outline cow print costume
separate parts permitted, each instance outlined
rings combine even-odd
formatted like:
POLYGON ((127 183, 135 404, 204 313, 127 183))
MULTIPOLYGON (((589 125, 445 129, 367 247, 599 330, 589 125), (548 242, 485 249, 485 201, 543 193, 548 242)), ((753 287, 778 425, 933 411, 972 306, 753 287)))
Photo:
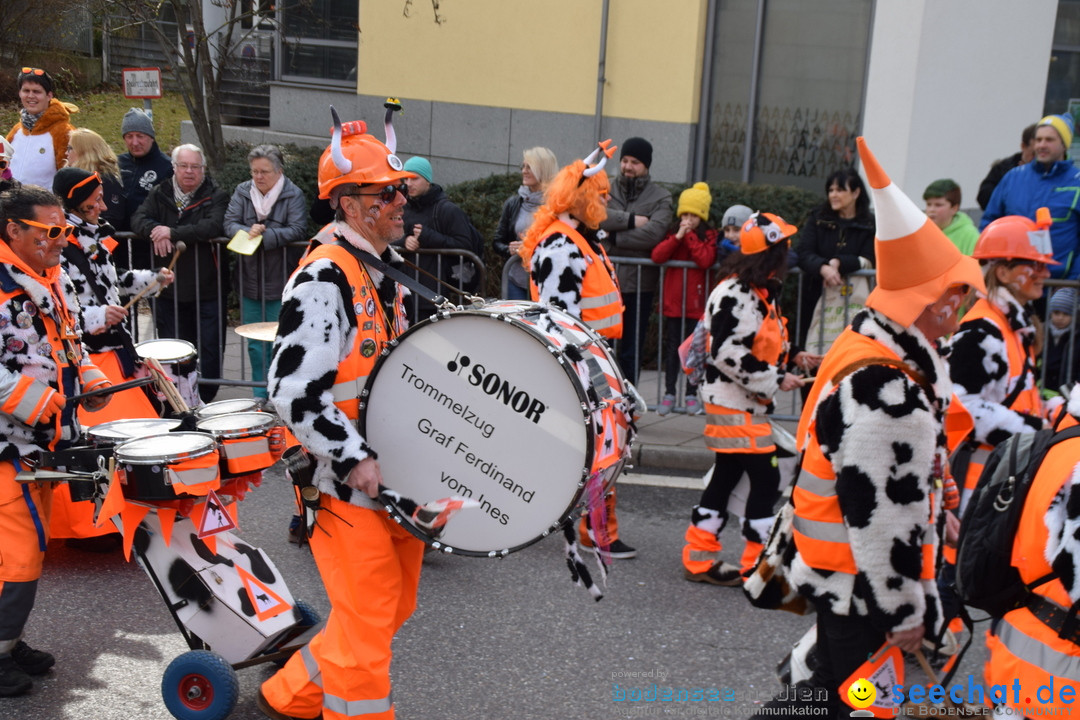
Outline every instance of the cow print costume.
POLYGON ((815 417, 817 438, 836 475, 836 487, 851 549, 858 571, 855 576, 810 568, 796 552, 787 561, 789 579, 803 596, 828 605, 834 614, 867 617, 874 626, 896 632, 911 629, 925 623, 927 637, 937 633, 942 615, 936 580, 920 580, 923 542, 938 545, 937 533, 929 529, 927 519, 940 508, 930 506, 935 482, 935 468, 944 467, 945 445, 942 417, 952 389, 946 365, 937 348, 915 326, 906 329, 871 308, 854 316, 851 329, 884 345, 925 379, 926 389, 901 369, 885 365, 868 365, 842 378, 833 392, 831 382, 824 387, 815 417))
POLYGON ((154 282, 157 273, 151 270, 128 270, 118 275, 111 253, 104 243, 112 234, 113 228, 107 224, 94 225, 69 212, 66 219, 75 229, 70 241, 71 246, 65 249, 64 269, 70 278, 82 309, 82 319, 86 332, 83 338, 84 344, 90 352, 106 352, 120 349, 123 345, 116 333, 127 331, 121 326, 106 332, 105 315, 106 306, 99 301, 99 293, 111 305, 122 305, 121 298, 136 295, 154 282), (86 277, 79 265, 68 260, 70 253, 81 251, 88 262, 92 277, 86 277))
MULTIPOLYGON (((380 509, 380 505, 363 492, 349 487, 343 482, 354 467, 367 457, 378 458, 356 427, 334 403, 331 392, 340 363, 348 356, 358 331, 357 318, 352 302, 353 294, 344 272, 326 257, 299 268, 291 277, 284 290, 277 337, 269 370, 269 393, 277 412, 316 460, 314 484, 321 492, 361 507, 380 509)), ((369 266, 368 271, 388 317, 394 317, 393 302, 397 295, 397 283, 369 266)), ((334 235, 367 252, 376 254, 370 243, 342 221, 334 226, 334 235)), ((400 270, 404 261, 393 248, 387 248, 381 260, 400 270)))
MULTIPOLYGON (((951 377, 957 396, 974 418, 974 440, 994 446, 1016 433, 1034 431, 1044 427, 1041 418, 1013 410, 1002 404, 1017 382, 1025 383, 1026 388, 1034 387, 1035 381, 1034 372, 1030 369, 1017 379, 1009 378, 1009 365, 1005 338, 1000 328, 988 318, 978 318, 964 323, 950 341, 949 363, 951 377)), ((1007 288, 997 287, 988 301, 1003 313, 1010 327, 1020 336, 1027 354, 1035 338, 1035 327, 1030 310, 1019 303, 1007 288)))
MULTIPOLYGON (((553 233, 542 240, 537 245, 532 258, 532 279, 538 289, 538 302, 556 307, 577 318, 582 317, 581 303, 584 278, 589 261, 571 239, 562 233, 553 233)), ((601 247, 597 232, 579 226, 577 230, 600 256, 601 247)))

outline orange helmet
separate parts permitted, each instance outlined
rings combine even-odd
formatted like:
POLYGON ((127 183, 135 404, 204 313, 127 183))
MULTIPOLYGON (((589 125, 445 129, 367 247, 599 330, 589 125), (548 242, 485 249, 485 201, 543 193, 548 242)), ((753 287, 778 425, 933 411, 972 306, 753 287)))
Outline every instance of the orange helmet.
POLYGON ((797 232, 798 228, 789 224, 779 216, 771 213, 761 212, 754 212, 742 226, 739 235, 740 251, 747 255, 765 251, 769 247, 789 238, 797 232))
POLYGON ((1015 259, 1030 260, 1055 265, 1061 264, 1054 260, 1049 232, 1051 221, 1048 208, 1043 207, 1038 209, 1035 222, 1026 217, 1014 215, 999 218, 987 225, 980 235, 971 257, 982 260, 993 259, 1015 259))
POLYGON ((388 100, 386 121, 388 145, 367 133, 367 125, 362 121, 353 121, 342 124, 333 105, 331 111, 334 124, 331 143, 322 154, 319 163, 318 178, 319 198, 328 200, 332 189, 343 184, 383 184, 406 178, 416 177, 415 173, 403 171, 403 162, 394 154, 396 144, 389 119, 394 110, 388 100))

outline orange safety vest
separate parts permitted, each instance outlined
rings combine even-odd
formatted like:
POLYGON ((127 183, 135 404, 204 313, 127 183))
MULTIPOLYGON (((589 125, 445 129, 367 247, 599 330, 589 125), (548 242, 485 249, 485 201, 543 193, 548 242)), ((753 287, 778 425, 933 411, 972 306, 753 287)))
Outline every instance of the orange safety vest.
MULTIPOLYGON (((825 457, 817 440, 814 416, 821 388, 846 368, 862 360, 885 358, 903 363, 897 355, 879 342, 855 332, 849 326, 835 341, 821 367, 800 419, 798 439, 804 446, 800 472, 791 494, 794 507, 793 536, 798 552, 806 564, 816 569, 855 575, 857 568, 850 546, 835 486, 836 477, 832 465, 825 457)), ((923 540, 921 579, 928 580, 935 578, 934 543, 923 540)), ((925 538, 933 538, 935 497, 932 491, 929 496, 925 538)))
POLYGON ((358 321, 358 330, 348 356, 340 363, 332 390, 334 404, 351 420, 356 421, 359 417, 359 399, 368 377, 381 351, 389 341, 405 330, 407 322, 404 310, 404 290, 398 285, 393 318, 387 319, 372 280, 365 266, 354 257, 347 249, 332 243, 325 243, 316 247, 301 260, 299 267, 303 267, 318 259, 328 258, 344 272, 353 294, 352 306, 358 321), (367 332, 360 332, 364 317, 373 322, 373 329, 367 332))
MULTIPOLYGON (((1015 411, 1041 417, 1043 413, 1042 401, 1034 381, 1033 372, 1035 365, 1035 358, 1025 348, 1020 337, 1013 329, 1004 314, 992 303, 985 298, 980 298, 971 309, 965 314, 961 329, 971 320, 984 319, 994 324, 1002 332, 1007 351, 1008 373, 1009 384, 1024 383, 1026 387, 1008 407, 1015 411), (1029 376, 1031 380, 1030 387, 1027 386, 1029 376)), ((961 492, 961 510, 966 506, 966 501, 973 492, 993 446, 980 442, 971 455, 966 476, 957 480, 962 483, 961 492)))
MULTIPOLYGON (((764 414, 754 414, 706 402, 705 407, 707 416, 704 438, 707 447, 715 452, 771 454, 776 449, 772 439, 772 428, 764 414)), ((774 304, 769 302, 767 293, 763 289, 752 287, 754 292, 768 308, 768 312, 756 334, 750 352, 757 359, 770 365, 778 365, 786 356, 789 346, 789 338, 787 330, 787 319, 780 314, 774 304)), ((711 347, 711 337, 707 342, 707 347, 711 347)))
MULTIPOLYGON (((1007 684, 1010 688, 1015 680, 1020 680, 1019 703, 1015 703, 1011 691, 1006 704, 1016 710, 1059 705, 1061 687, 1072 685, 1074 698, 1080 697, 1080 645, 1058 637, 1057 633, 1041 621, 1025 606, 1007 613, 987 641, 990 657, 986 670, 987 684, 1007 684), (1042 698, 1035 697, 1039 687, 1053 684, 1053 702, 1046 702, 1045 691, 1042 698)), ((1029 584, 1053 571, 1044 554, 1049 538, 1044 516, 1056 495, 1071 477, 1080 453, 1080 439, 1071 439, 1052 447, 1045 457, 1028 491, 1013 545, 1012 564, 1018 568, 1022 581, 1029 584)), ((1034 588, 1033 593, 1059 606, 1063 616, 1072 603, 1061 580, 1056 578, 1034 588)), ((1065 416, 1058 429, 1078 425, 1076 418, 1065 416)))
MULTIPOLYGON (((622 338, 624 308, 614 267, 603 248, 594 249, 579 232, 562 221, 556 220, 541 233, 542 238, 557 233, 564 235, 574 242, 586 259, 587 265, 582 284, 580 305, 582 321, 601 336, 612 339, 622 338)), ((534 302, 539 301, 539 289, 530 274, 530 287, 531 297, 534 302)))

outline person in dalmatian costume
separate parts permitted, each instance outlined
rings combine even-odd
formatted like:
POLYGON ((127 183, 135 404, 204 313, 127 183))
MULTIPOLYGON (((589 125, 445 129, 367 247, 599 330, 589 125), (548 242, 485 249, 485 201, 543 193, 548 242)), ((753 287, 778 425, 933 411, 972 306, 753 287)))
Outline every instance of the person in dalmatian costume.
MULTIPOLYGON (((75 229, 63 249, 61 264, 75 288, 81 309, 84 330, 83 343, 95 365, 115 384, 131 380, 141 372, 141 366, 126 324, 128 313, 121 305, 123 297, 135 295, 155 284, 162 288, 173 281, 172 271, 162 268, 159 275, 149 270, 133 270, 118 274, 112 260, 111 250, 116 244, 112 237, 113 228, 100 219, 105 207, 102 182, 97 174, 78 168, 62 168, 53 179, 53 191, 63 201, 67 222, 75 229)), ((93 504, 84 502, 71 503, 67 484, 59 484, 55 490, 51 531, 55 538, 81 539, 109 535, 115 531, 109 526, 98 528, 93 524, 93 504)), ((96 411, 83 407, 79 409, 79 421, 87 427, 114 420, 158 416, 158 412, 141 387, 118 392, 106 407, 96 411)), ((112 550, 116 545, 72 542, 67 544, 89 549, 112 550)))
POLYGON ((862 309, 826 353, 806 402, 795 437, 802 454, 801 466, 792 491, 791 544, 781 553, 785 577, 816 609, 818 662, 808 686, 825 690, 826 700, 812 700, 802 693, 787 693, 768 702, 756 719, 812 705, 827 717, 847 717, 852 709, 839 689, 869 656, 889 643, 908 653, 920 648, 924 638, 939 637, 943 618, 937 583, 937 549, 946 523, 939 522, 947 455, 944 419, 953 393, 948 368, 938 342, 958 329, 961 308, 973 291, 986 292, 977 260, 964 256, 917 206, 892 182, 860 136, 856 143, 878 212, 875 243, 878 282, 862 309))
MULTIPOLYGON (((79 339, 82 333, 78 303, 73 285, 60 267, 61 252, 71 230, 65 221, 60 201, 51 193, 38 187, 22 186, 0 193, 0 346, 0 531, 4 556, 0 568, 0 696, 21 695, 32 688, 31 676, 46 673, 56 660, 49 653, 31 648, 21 637, 33 607, 49 535, 52 483, 17 483, 15 475, 41 452, 66 449, 78 441, 80 431, 75 404, 65 398, 111 385, 103 373, 94 366, 79 339)), ((108 394, 83 401, 95 407, 108 403, 108 394)))
POLYGON ((319 235, 325 241, 311 248, 286 285, 268 376, 268 395, 282 420, 315 461, 313 484, 321 492, 320 509, 309 541, 332 607, 323 630, 260 687, 258 706, 267 717, 339 720, 358 715, 375 720, 394 718, 389 671, 393 636, 414 610, 425 544, 404 529, 376 501, 382 479, 377 452, 358 431, 359 396, 382 348, 406 329, 403 288, 354 254, 364 250, 392 266, 403 267, 403 260, 389 245, 404 235, 403 214, 407 191, 402 163, 393 151, 396 144, 387 111, 387 145, 369 134, 362 120, 341 124, 335 111, 333 137, 319 163, 319 194, 336 209, 336 220, 319 235))

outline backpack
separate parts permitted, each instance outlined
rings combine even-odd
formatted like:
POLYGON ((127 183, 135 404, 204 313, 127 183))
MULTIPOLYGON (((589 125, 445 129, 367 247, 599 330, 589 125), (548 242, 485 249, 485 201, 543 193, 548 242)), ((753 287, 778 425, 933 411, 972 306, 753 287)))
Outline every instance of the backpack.
MULTIPOLYGON (((469 293, 473 294, 480 290, 480 274, 470 260, 452 258, 443 262, 441 275, 443 281, 455 288, 460 288, 469 293)), ((465 217, 469 233, 469 245, 467 249, 476 255, 483 264, 485 257, 485 242, 484 238, 466 215, 465 217)), ((432 214, 434 229, 442 234, 446 232, 440 228, 439 215, 439 208, 445 203, 452 203, 449 199, 444 197, 436 204, 432 214)))
POLYGON ((1065 440, 1080 437, 1080 425, 1060 431, 1050 428, 1031 433, 1017 433, 993 449, 982 471, 962 517, 957 550, 955 587, 960 600, 965 604, 987 612, 994 617, 1002 617, 1008 612, 1026 604, 1033 588, 1058 577, 1056 573, 1050 573, 1028 584, 1024 583, 1017 568, 1012 564, 1013 543, 1032 481, 1047 452, 1055 445, 1065 440))

